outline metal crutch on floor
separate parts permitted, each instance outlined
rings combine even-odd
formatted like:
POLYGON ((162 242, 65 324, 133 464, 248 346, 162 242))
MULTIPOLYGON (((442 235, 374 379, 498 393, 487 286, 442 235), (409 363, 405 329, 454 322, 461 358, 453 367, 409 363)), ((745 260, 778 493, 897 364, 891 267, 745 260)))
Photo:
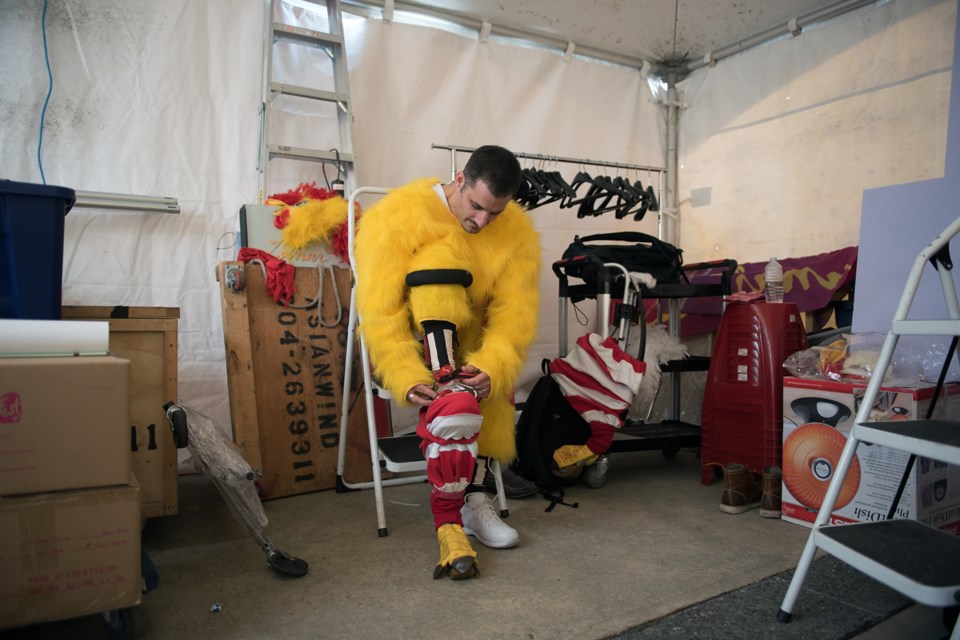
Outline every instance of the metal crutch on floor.
POLYGON ((264 530, 268 521, 258 494, 255 482, 260 476, 245 460, 237 447, 211 419, 181 404, 169 403, 164 407, 172 430, 177 448, 188 448, 199 469, 211 479, 236 519, 245 525, 266 556, 267 566, 280 573, 291 576, 304 576, 308 571, 308 562, 287 554, 275 548, 264 530))

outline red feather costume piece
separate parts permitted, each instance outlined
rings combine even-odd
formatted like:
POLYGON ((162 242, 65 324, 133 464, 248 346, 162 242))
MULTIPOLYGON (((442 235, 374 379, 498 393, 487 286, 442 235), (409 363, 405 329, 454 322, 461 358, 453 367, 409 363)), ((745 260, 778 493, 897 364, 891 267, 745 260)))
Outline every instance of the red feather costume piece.
POLYGON ((315 182, 299 184, 295 189, 269 196, 265 203, 279 207, 275 213, 274 226, 281 230, 284 243, 294 249, 301 249, 314 243, 325 242, 342 263, 349 264, 349 257, 346 220, 348 212, 347 202, 339 193, 316 186, 315 182))

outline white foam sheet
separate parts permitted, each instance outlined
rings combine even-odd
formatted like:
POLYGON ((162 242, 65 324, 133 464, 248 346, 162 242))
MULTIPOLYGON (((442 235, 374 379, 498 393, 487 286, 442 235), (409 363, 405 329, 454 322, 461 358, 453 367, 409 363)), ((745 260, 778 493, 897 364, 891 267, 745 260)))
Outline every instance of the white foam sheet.
POLYGON ((56 320, 0 319, 0 357, 107 355, 109 347, 109 322, 56 320))

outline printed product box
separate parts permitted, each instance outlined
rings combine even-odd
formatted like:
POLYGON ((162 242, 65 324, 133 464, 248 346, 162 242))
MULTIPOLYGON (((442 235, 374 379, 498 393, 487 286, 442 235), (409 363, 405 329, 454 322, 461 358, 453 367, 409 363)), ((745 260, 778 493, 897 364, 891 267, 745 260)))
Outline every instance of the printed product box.
MULTIPOLYGON (((783 406, 783 459, 782 518, 806 526, 813 525, 856 416, 867 385, 831 381, 784 377, 783 406)), ((909 458, 906 452, 861 441, 831 518, 833 524, 885 520, 909 458)), ((907 481, 895 517, 910 518, 960 536, 960 467, 917 456, 907 481)), ((932 385, 919 388, 883 387, 870 414, 870 421, 925 419, 934 389, 932 385)), ((960 413, 960 384, 947 384, 936 404, 934 417, 956 419, 960 413)))
POLYGON ((135 483, 122 486, 28 495, 0 499, 0 608, 0 629, 100 613, 138 605, 141 597, 140 554, 140 503, 139 488, 135 483))
POLYGON ((109 356, 81 356, 73 357, 0 358, 0 496, 127 484, 130 473, 130 364, 128 360, 109 356))

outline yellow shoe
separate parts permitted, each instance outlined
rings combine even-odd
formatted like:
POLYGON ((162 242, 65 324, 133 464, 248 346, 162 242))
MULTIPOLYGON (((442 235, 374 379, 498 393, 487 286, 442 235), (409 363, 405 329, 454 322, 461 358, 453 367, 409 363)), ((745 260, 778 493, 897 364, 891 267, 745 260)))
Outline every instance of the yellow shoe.
POLYGON ((440 547, 440 558, 434 572, 434 580, 446 574, 453 580, 467 579, 480 576, 476 560, 477 556, 466 536, 461 525, 455 524, 444 524, 437 530, 437 534, 440 547))
POLYGON ((554 451, 553 458, 559 469, 564 469, 575 466, 584 467, 595 463, 598 458, 586 445, 565 445, 554 451))

